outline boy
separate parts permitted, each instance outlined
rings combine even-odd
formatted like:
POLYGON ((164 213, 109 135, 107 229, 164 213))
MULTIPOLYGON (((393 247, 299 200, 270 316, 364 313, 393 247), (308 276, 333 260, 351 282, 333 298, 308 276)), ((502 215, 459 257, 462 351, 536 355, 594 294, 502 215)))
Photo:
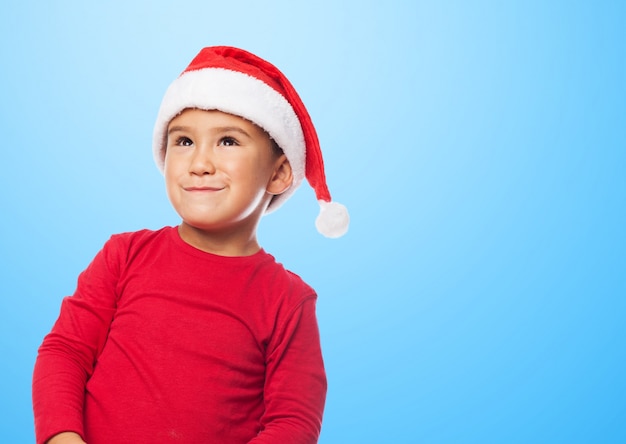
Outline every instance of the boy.
POLYGON ((231 47, 204 48, 167 90, 158 114, 153 141, 154 160, 164 173, 168 197, 182 220, 180 226, 113 235, 79 278, 75 295, 64 299, 59 318, 40 346, 33 377, 33 400, 37 444, 86 443, 314 443, 318 439, 327 389, 315 312, 316 293, 297 276, 287 271, 259 246, 255 233, 261 216, 280 207, 305 177, 314 189, 322 209, 315 225, 327 237, 343 236, 349 224, 346 207, 332 202, 325 182, 322 158, 315 130, 306 109, 288 80, 272 65, 250 53, 231 47))

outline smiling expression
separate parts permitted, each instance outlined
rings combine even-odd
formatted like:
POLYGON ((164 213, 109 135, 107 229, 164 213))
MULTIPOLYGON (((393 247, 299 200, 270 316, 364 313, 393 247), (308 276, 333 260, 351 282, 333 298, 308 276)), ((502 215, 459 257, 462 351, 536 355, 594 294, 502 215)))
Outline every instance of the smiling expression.
POLYGON ((207 111, 195 109, 187 109, 169 122, 164 172, 168 196, 174 208, 183 220, 183 228, 199 230, 208 233, 240 233, 244 236, 254 235, 256 227, 272 196, 282 192, 290 186, 290 174, 284 174, 289 165, 284 155, 277 154, 272 147, 272 142, 267 133, 254 124, 240 117, 218 111, 207 111))

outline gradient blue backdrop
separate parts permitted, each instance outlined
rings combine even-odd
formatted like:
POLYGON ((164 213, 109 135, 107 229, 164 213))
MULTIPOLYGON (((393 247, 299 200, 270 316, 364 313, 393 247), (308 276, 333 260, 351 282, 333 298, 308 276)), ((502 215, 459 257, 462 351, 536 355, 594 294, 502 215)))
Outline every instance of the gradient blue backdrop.
POLYGON ((23 1, 6 3, 0 16, 0 122, 2 134, 0 189, 0 314, 1 395, 0 422, 4 442, 33 442, 30 380, 37 347, 57 316, 61 298, 73 291, 76 277, 112 233, 178 223, 165 196, 162 179, 151 159, 151 128, 164 90, 203 45, 239 45, 272 61, 288 75, 309 107, 323 146, 331 192, 350 209, 353 224, 347 237, 327 241, 312 226, 318 208, 311 190, 305 185, 280 211, 266 218, 259 234, 264 247, 319 290, 318 313, 330 386, 321 443, 626 443, 625 317, 626 301, 626 7, 619 1, 271 1, 23 1))

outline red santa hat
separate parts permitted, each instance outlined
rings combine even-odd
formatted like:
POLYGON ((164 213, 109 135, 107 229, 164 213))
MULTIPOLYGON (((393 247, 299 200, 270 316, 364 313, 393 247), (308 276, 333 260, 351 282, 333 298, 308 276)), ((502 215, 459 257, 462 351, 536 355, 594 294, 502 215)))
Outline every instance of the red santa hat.
POLYGON ((294 193, 305 177, 314 191, 320 206, 320 213, 316 220, 316 227, 321 234, 332 238, 339 237, 347 232, 349 221, 347 209, 343 205, 332 201, 326 182, 323 160, 317 135, 310 117, 301 99, 287 78, 272 64, 246 51, 234 47, 218 46, 203 48, 185 70, 167 89, 158 114, 153 135, 153 153, 158 167, 163 172, 165 153, 167 128, 171 120, 185 109, 192 108, 207 110, 218 110, 245 118, 264 129, 284 152, 292 167, 294 179, 291 187, 280 195, 274 197, 266 212, 271 212, 277 209, 294 193))

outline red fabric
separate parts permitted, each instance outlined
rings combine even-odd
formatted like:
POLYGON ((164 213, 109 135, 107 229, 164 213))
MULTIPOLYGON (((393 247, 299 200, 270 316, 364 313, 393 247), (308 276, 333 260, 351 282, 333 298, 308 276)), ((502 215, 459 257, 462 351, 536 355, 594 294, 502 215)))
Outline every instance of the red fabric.
POLYGON ((156 231, 143 231, 113 236, 79 278, 75 294, 63 300, 60 316, 40 347, 33 378, 33 399, 37 444, 62 431, 76 431, 90 444, 132 443, 316 443, 319 435, 326 390, 326 384, 315 312, 316 294, 299 277, 287 271, 264 251, 248 257, 221 257, 202 252, 184 243, 174 227, 156 231))

